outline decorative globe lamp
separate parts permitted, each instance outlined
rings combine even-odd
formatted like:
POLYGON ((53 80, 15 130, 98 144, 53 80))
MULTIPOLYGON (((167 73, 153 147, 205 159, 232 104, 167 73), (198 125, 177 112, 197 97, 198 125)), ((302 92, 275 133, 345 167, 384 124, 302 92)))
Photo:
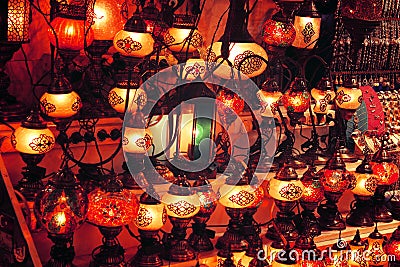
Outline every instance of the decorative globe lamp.
POLYGON ((296 77, 294 81, 291 84, 289 90, 284 93, 281 99, 283 105, 286 109, 288 115, 290 119, 290 123, 293 127, 298 124, 300 119, 304 116, 304 112, 308 110, 310 105, 311 96, 307 89, 307 87, 305 79, 300 77, 296 77))
POLYGON ((341 232, 339 232, 339 237, 335 244, 330 248, 331 253, 328 254, 330 255, 325 255, 324 262, 326 267, 347 267, 349 266, 348 261, 348 254, 347 254, 350 249, 350 247, 345 240, 341 239, 341 232))
POLYGON ((292 45, 293 47, 301 49, 313 49, 320 35, 321 17, 316 10, 312 0, 306 0, 300 9, 295 16, 294 23, 294 27, 296 30, 296 37, 292 45))
MULTIPOLYGON (((298 236, 298 232, 293 222, 294 216, 293 208, 295 207, 297 201, 302 197, 304 190, 304 186, 298 177, 295 169, 286 164, 277 172, 275 177, 270 180, 268 191, 270 195, 274 200, 275 203, 279 210, 277 213, 275 221, 277 227, 280 233, 284 236, 286 240, 291 241, 296 240, 298 236)), ((274 227, 269 227, 267 232, 266 237, 272 240, 279 240, 280 236, 274 227)))
POLYGON ((315 105, 313 109, 314 113, 316 114, 319 121, 320 121, 322 116, 327 114, 329 110, 328 108, 328 104, 334 99, 336 95, 332 88, 332 84, 331 83, 327 77, 325 77, 318 83, 317 87, 312 89, 311 91, 311 95, 315 101, 315 105))
POLYGON ((300 267, 324 267, 324 263, 321 259, 320 261, 321 254, 320 250, 318 250, 315 244, 312 236, 302 235, 296 240, 294 247, 298 253, 297 255, 301 258, 299 259, 300 265, 300 267))
POLYGON ((386 266, 388 263, 388 256, 385 252, 383 246, 384 242, 386 242, 386 240, 382 234, 378 232, 377 226, 376 226, 373 232, 367 237, 368 246, 366 250, 369 252, 367 256, 368 266, 375 267, 379 267, 386 266))
POLYGON ((95 248, 92 253, 92 260, 89 266, 121 266, 125 263, 124 249, 120 244, 117 238, 121 231, 123 226, 132 222, 137 216, 139 207, 139 203, 134 193, 133 192, 123 188, 122 182, 118 180, 115 174, 111 174, 110 179, 104 189, 100 188, 94 190, 88 195, 89 201, 87 220, 98 227, 103 236, 102 241, 103 244, 95 248))
POLYGON ((159 230, 163 227, 167 219, 167 214, 166 209, 163 203, 161 203, 157 194, 154 190, 152 186, 148 186, 146 192, 141 195, 138 214, 134 221, 139 231, 141 244, 136 254, 130 261, 129 266, 136 266, 144 267, 153 266, 162 266, 162 262, 160 255, 162 248, 158 235, 159 230))
POLYGON ((352 208, 347 218, 346 223, 351 226, 364 227, 370 227, 374 225, 370 210, 372 205, 371 199, 376 189, 379 178, 377 175, 373 174, 373 171, 368 159, 367 155, 364 160, 357 168, 355 174, 355 180, 353 183, 351 191, 354 195, 356 203, 351 205, 352 208))
POLYGON ((221 87, 217 93, 216 99, 217 101, 216 106, 217 104, 217 111, 220 118, 224 126, 230 126, 236 119, 239 114, 243 111, 244 107, 244 100, 238 95, 234 92, 227 89, 221 87))
POLYGON ((351 252, 351 256, 348 261, 348 266, 355 267, 367 266, 367 261, 364 256, 364 252, 366 248, 366 244, 361 239, 360 233, 358 229, 357 229, 356 233, 352 241, 350 241, 349 245, 351 252))
POLYGON ((268 118, 275 117, 277 116, 277 112, 276 107, 277 109, 278 102, 282 96, 282 93, 278 90, 280 89, 278 84, 276 80, 272 79, 268 79, 270 80, 266 80, 262 85, 261 88, 257 93, 257 97, 260 102, 261 106, 261 108, 260 113, 263 118, 268 118))
POLYGON ((147 101, 147 94, 143 89, 139 87, 139 82, 131 81, 130 86, 128 86, 128 81, 122 81, 117 83, 117 86, 111 89, 108 95, 108 101, 111 107, 117 112, 121 115, 125 113, 126 109, 133 113, 134 113, 138 110, 142 110, 145 105, 146 105, 147 101), (126 101, 128 97, 128 105, 126 101))
POLYGON ((206 177, 200 176, 199 179, 194 182, 193 187, 193 191, 195 191, 199 197, 200 204, 201 204, 199 212, 192 218, 194 222, 192 225, 193 232, 188 239, 189 244, 197 251, 209 251, 215 249, 209 237, 214 237, 214 233, 206 229, 206 224, 212 214, 215 210, 217 205, 217 195, 213 190, 211 185, 206 177))
POLYGON ((44 178, 46 170, 45 168, 37 166, 42 160, 47 152, 48 152, 54 147, 55 139, 53 133, 47 127, 47 125, 40 116, 38 111, 32 110, 31 113, 11 135, 11 144, 20 154, 23 160, 26 164, 22 173, 23 177, 17 184, 16 189, 20 191, 29 202, 33 202, 38 191, 43 188, 42 178, 44 178))
POLYGON ((380 148, 373 157, 371 162, 373 173, 378 176, 378 185, 376 189, 375 193, 372 199, 373 201, 373 220, 377 222, 391 222, 393 219, 391 214, 386 207, 385 191, 388 191, 390 185, 394 184, 398 180, 399 176, 399 170, 397 166, 393 161, 392 157, 387 150, 387 143, 389 139, 388 134, 384 134, 381 138, 381 146, 380 148))
POLYGON ((351 181, 356 178, 346 170, 346 167, 339 151, 335 151, 335 152, 331 159, 327 162, 326 166, 317 173, 320 177, 320 181, 324 190, 324 194, 327 201, 326 203, 319 206, 317 210, 320 216, 319 221, 322 230, 342 230, 346 228, 345 222, 343 221, 342 216, 338 209, 337 204, 344 191, 348 189, 351 181))
POLYGON ((47 116, 58 121, 72 117, 78 113, 81 108, 82 104, 81 98, 79 96, 76 92, 72 90, 71 84, 63 74, 58 74, 54 79, 51 85, 48 89, 42 96, 40 99, 40 103, 42 112, 47 116))
POLYGON ((384 250, 387 255, 392 255, 395 257, 395 261, 390 261, 389 263, 389 267, 399 267, 400 265, 400 227, 399 225, 395 231, 394 231, 386 244, 385 243, 384 250))
POLYGON ((186 239, 186 230, 188 225, 191 220, 200 210, 201 205, 199 200, 199 196, 193 192, 185 176, 179 176, 170 187, 167 193, 161 198, 166 207, 168 216, 173 226, 171 233, 164 244, 165 250, 163 255, 165 259, 172 261, 184 262, 195 258, 195 252, 186 239))
POLYGON ((36 218, 48 232, 48 236, 54 244, 50 251, 51 258, 46 266, 73 266, 72 262, 74 257, 73 236, 74 232, 85 220, 88 207, 88 199, 82 187, 77 184, 75 177, 71 170, 66 166, 58 172, 50 179, 45 187, 37 194, 34 206, 34 210, 36 218))

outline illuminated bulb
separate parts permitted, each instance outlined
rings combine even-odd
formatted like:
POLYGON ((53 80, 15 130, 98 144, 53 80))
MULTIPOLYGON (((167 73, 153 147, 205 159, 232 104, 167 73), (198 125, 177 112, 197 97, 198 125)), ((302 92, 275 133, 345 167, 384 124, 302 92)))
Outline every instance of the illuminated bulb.
MULTIPOLYGON (((119 87, 114 87, 109 93, 108 98, 109 104, 110 102, 111 107, 119 113, 125 113, 126 101, 127 93, 128 89, 119 87)), ((140 88, 135 89, 130 89, 129 94, 129 99, 128 110, 135 112, 136 110, 140 110, 146 105, 147 101, 147 96, 145 91, 140 88)))
POLYGON ((185 52, 191 53, 197 51, 203 44, 203 37, 197 29, 192 29, 172 27, 168 29, 164 36, 164 41, 170 51, 176 52, 187 53, 185 52))
POLYGON ((121 12, 122 8, 123 1, 116 1, 100 0, 96 0, 94 7, 93 16, 94 14, 93 21, 94 23, 91 27, 94 33, 94 40, 112 40, 117 32, 123 27, 125 22, 121 12))

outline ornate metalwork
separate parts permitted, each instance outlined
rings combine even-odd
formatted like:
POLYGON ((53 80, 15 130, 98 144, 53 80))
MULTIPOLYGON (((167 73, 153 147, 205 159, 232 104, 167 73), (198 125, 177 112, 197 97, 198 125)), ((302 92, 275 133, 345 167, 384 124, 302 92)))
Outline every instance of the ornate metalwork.
POLYGON ((40 153, 45 153, 49 151, 54 143, 54 138, 45 134, 39 134, 41 135, 38 138, 34 138, 30 144, 29 145, 33 151, 36 151, 40 153))
POLYGON ((301 33, 303 33, 302 34, 304 38, 304 43, 308 44, 311 40, 313 35, 314 37, 315 33, 312 22, 308 22, 305 26, 301 33))
POLYGON ((183 200, 178 201, 178 202, 167 205, 168 209, 178 216, 181 217, 187 216, 196 210, 196 207, 193 205, 184 200, 183 200))
POLYGON ((139 210, 138 215, 136 219, 136 224, 141 227, 145 227, 151 224, 153 219, 152 218, 151 213, 146 209, 142 207, 140 207, 139 210))
POLYGON ((256 57, 249 57, 255 54, 253 52, 249 50, 248 50, 246 51, 245 51, 241 54, 237 55, 234 60, 234 68, 239 69, 239 65, 240 67, 240 71, 244 74, 250 74, 260 69, 262 66, 263 61, 260 58, 256 57))
POLYGON ((302 191, 301 187, 295 185, 291 183, 288 184, 288 185, 280 189, 279 193, 281 196, 282 197, 288 200, 294 200, 299 198, 300 197, 301 197, 303 191, 302 191))
POLYGON ((128 54, 138 50, 142 49, 142 44, 139 42, 135 41, 129 36, 124 39, 121 39, 116 42, 117 47, 123 50, 128 54))
POLYGON ((253 202, 255 198, 252 194, 246 191, 243 190, 239 191, 240 192, 229 197, 229 200, 237 205, 245 207, 246 206, 253 202))
POLYGON ((125 100, 116 93, 117 92, 111 91, 108 97, 108 100, 111 106, 114 107, 119 104, 122 104, 124 101, 125 100))

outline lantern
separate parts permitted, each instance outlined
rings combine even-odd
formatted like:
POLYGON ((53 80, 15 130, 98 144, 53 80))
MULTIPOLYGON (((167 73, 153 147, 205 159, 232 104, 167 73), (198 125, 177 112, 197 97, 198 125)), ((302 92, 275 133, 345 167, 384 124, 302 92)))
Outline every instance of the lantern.
POLYGON ((200 205, 199 196, 192 191, 189 183, 185 177, 178 176, 178 177, 170 187, 167 193, 161 198, 166 207, 168 216, 173 226, 172 233, 174 233, 173 238, 169 239, 167 244, 164 244, 166 250, 165 253, 165 258, 174 261, 185 261, 195 259, 195 253, 193 249, 185 238, 187 226, 192 218, 194 216, 200 211, 200 205))
POLYGON ((294 47, 302 49, 313 49, 320 35, 321 18, 316 11, 312 0, 306 0, 296 15, 294 21, 294 27, 296 30, 296 37, 292 45, 294 47))
POLYGON ((379 266, 385 266, 388 262, 388 256, 385 252, 383 248, 383 244, 385 241, 384 237, 379 232, 376 225, 374 232, 373 232, 367 237, 368 246, 366 250, 368 251, 367 257, 368 265, 369 266, 373 267, 374 266, 378 267, 379 266))
POLYGON ((335 101, 338 107, 342 109, 351 111, 354 113, 357 108, 361 105, 362 101, 362 92, 357 83, 357 81, 354 77, 350 80, 346 81, 347 82, 343 86, 338 88, 336 95, 335 101))
POLYGON ((52 177, 44 188, 37 194, 34 206, 34 210, 36 218, 44 227, 48 233, 48 237, 55 243, 50 253, 51 258, 48 266, 71 266, 73 257, 71 259, 70 255, 74 255, 74 249, 72 245, 73 232, 85 221, 88 204, 88 199, 82 187, 77 184, 75 176, 70 169, 66 166, 52 177))
POLYGON ((221 88, 218 92, 216 98, 217 111, 225 127, 231 124, 236 119, 238 114, 243 111, 244 107, 244 100, 238 95, 234 92, 224 88, 221 88))
POLYGON ((311 98, 310 94, 307 90, 306 82, 304 78, 296 77, 292 83, 288 91, 284 93, 281 99, 283 105, 287 110, 288 115, 290 119, 290 124, 294 126, 298 123, 299 119, 303 116, 305 111, 309 109, 310 103, 310 98, 311 98))
POLYGON ((269 80, 265 81, 262 85, 261 89, 257 93, 257 97, 260 102, 261 106, 261 108, 260 113, 262 117, 275 117, 276 115, 277 107, 278 103, 277 102, 281 99, 282 95, 283 94, 279 91, 279 87, 276 81, 272 79, 269 80))
MULTIPOLYGON (((281 233, 287 240, 291 241, 297 239, 298 233, 293 223, 294 213, 292 210, 296 204, 296 201, 302 197, 304 190, 304 186, 299 179, 295 169, 286 164, 277 172, 275 177, 271 179, 268 188, 269 195, 272 197, 279 210, 277 214, 276 223, 277 227, 281 233)), ((274 227, 270 227, 267 232, 267 238, 274 240, 281 239, 274 227)))
POLYGON ((335 93, 332 89, 331 83, 330 83, 329 79, 325 77, 319 82, 317 87, 312 89, 311 91, 311 95, 314 99, 315 101, 315 105, 313 110, 317 115, 322 114, 327 114, 328 110, 328 104, 334 99, 336 94, 335 93))
POLYGON ((126 87, 127 82, 120 82, 117 86, 110 90, 108 97, 108 101, 111 106, 115 110, 119 113, 124 113, 127 106, 127 109, 134 113, 138 110, 143 109, 147 102, 147 97, 146 93, 142 88, 130 89, 126 87), (128 89, 129 93, 128 106, 126 105, 126 101, 128 89))
POLYGON ((287 47, 292 45, 295 39, 296 35, 296 30, 293 24, 285 19, 282 14, 283 13, 278 12, 278 13, 274 15, 273 19, 270 19, 265 22, 262 27, 262 34, 263 40, 267 45, 277 47, 287 47))
POLYGON ((77 93, 73 91, 70 82, 62 75, 57 75, 48 89, 42 96, 40 99, 40 103, 41 107, 43 113, 52 118, 61 119, 72 117, 78 113, 82 105, 81 99, 77 93))
POLYGON ((117 237, 122 230, 122 227, 132 222, 137 216, 139 207, 139 203, 134 193, 133 192, 123 188, 122 182, 118 180, 115 174, 111 174, 108 182, 104 189, 102 188, 98 188, 89 193, 88 197, 89 201, 87 220, 98 227, 103 237, 103 244, 92 251, 92 264, 95 266, 103 266, 107 264, 111 264, 115 265, 124 264, 124 250, 117 240, 117 237))
POLYGON ((2 12, 5 12, 1 15, 0 24, 0 40, 3 41, 23 43, 29 41, 29 35, 30 9, 30 1, 26 0, 19 1, 17 0, 10 0, 8 1, 3 1, 0 5, 2 12))
POLYGON ((349 245, 351 252, 351 256, 348 261, 348 265, 352 267, 356 267, 367 266, 367 262, 364 256, 365 247, 366 247, 365 243, 361 239, 359 230, 357 229, 356 233, 353 239, 349 244, 349 245))
POLYGON ((395 257, 395 261, 390 261, 389 264, 390 267, 398 267, 400 264, 400 226, 397 227, 397 228, 392 234, 390 238, 384 247, 384 250, 387 255, 390 255, 395 257))
POLYGON ((294 247, 298 253, 300 266, 303 267, 323 267, 324 265, 323 261, 321 260, 320 259, 321 254, 319 250, 317 248, 315 244, 312 236, 308 236, 306 233, 305 235, 298 236, 300 237, 296 240, 294 247))
POLYGON ((324 259, 325 266, 330 267, 348 267, 348 255, 347 253, 350 249, 350 247, 345 240, 341 239, 341 232, 339 232, 339 237, 337 241, 330 249, 333 252, 328 254, 324 259))

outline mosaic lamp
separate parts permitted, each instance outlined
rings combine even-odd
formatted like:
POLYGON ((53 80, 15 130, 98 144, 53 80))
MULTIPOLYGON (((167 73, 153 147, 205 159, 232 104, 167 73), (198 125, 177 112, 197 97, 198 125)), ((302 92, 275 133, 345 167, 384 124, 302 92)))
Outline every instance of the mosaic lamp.
POLYGON ((304 112, 309 109, 310 105, 311 96, 307 89, 306 80, 301 77, 296 77, 291 84, 289 89, 283 95, 281 99, 283 105, 286 109, 288 115, 290 119, 290 125, 294 126, 299 123, 300 118, 304 117, 304 112))
POLYGON ((386 244, 385 243, 384 250, 387 255, 394 255, 395 259, 395 261, 390 261, 389 263, 389 267, 396 267, 400 266, 400 227, 399 225, 395 231, 394 231, 386 244))
POLYGON ((386 241, 385 237, 378 231, 377 224, 373 232, 368 236, 367 241, 368 245, 366 250, 369 252, 367 256, 368 264, 368 266, 375 267, 382 266, 386 266, 388 263, 388 256, 385 251, 383 247, 383 246, 386 241))
POLYGON ((164 244, 165 249, 163 257, 168 260, 181 262, 195 259, 195 252, 186 238, 186 233, 187 227, 192 218, 200 211, 201 204, 198 195, 194 193, 186 177, 187 176, 178 176, 171 186, 169 188, 168 192, 161 198, 166 207, 168 216, 173 226, 171 233, 164 244))

